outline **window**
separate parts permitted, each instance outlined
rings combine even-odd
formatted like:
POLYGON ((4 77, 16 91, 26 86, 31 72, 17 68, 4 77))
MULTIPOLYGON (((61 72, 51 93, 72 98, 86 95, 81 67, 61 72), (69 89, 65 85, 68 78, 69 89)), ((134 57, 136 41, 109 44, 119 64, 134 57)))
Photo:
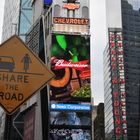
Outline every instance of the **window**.
POLYGON ((54 17, 60 17, 60 6, 59 5, 55 5, 54 8, 54 17))
POLYGON ((88 18, 89 16, 89 12, 88 7, 84 6, 82 9, 82 17, 84 18, 88 18))

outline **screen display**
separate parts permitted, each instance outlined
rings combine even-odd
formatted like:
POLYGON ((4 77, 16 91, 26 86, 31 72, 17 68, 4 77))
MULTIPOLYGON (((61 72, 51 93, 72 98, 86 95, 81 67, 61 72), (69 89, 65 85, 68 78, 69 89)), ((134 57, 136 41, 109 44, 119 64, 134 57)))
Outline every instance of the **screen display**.
POLYGON ((75 125, 84 126, 82 125, 86 126, 90 126, 91 124, 91 113, 89 112, 81 112, 71 111, 73 112, 65 111, 51 111, 50 116, 50 124, 53 125, 75 125))
POLYGON ((51 129, 50 132, 50 140, 91 140, 91 132, 90 130, 78 129, 51 129))
POLYGON ((89 112, 78 112, 74 111, 70 112, 66 111, 51 111, 50 116, 50 136, 51 140, 60 140, 58 139, 65 140, 91 140, 91 113, 89 112))
POLYGON ((70 101, 76 101, 80 102, 84 99, 89 99, 88 101, 90 102, 91 93, 90 86, 90 39, 88 36, 68 35, 64 35, 56 34, 52 36, 51 56, 51 68, 53 72, 54 72, 56 76, 50 83, 51 87, 50 94, 50 99, 56 101, 63 101, 61 102, 70 101))

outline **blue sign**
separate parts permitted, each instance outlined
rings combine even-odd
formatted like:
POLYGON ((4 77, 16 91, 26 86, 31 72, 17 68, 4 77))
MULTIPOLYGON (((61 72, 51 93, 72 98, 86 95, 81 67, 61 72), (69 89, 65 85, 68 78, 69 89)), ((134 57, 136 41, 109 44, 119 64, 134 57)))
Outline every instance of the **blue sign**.
POLYGON ((47 5, 51 5, 53 0, 44 0, 44 4, 47 5))
POLYGON ((52 105, 51 103, 51 110, 72 110, 75 111, 73 110, 80 111, 90 111, 91 110, 91 106, 88 104, 57 104, 53 103, 52 105))

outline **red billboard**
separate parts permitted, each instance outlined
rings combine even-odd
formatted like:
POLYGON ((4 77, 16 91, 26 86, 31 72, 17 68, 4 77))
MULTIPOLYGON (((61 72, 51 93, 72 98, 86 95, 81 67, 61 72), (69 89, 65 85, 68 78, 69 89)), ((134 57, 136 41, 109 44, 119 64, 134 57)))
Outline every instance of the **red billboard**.
POLYGON ((55 74, 56 75, 55 79, 51 80, 50 85, 51 85, 50 92, 50 99, 54 101, 59 101, 63 102, 70 101, 81 101, 86 100, 90 102, 91 93, 90 86, 90 40, 89 36, 68 35, 56 34, 52 36, 51 57, 51 69, 55 74))

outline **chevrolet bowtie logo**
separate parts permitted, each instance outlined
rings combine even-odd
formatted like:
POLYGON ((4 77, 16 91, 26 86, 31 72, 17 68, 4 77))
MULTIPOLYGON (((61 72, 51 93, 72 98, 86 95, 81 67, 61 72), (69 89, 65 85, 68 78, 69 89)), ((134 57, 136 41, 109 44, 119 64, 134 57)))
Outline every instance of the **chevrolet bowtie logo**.
POLYGON ((63 8, 71 10, 79 9, 80 7, 80 5, 78 4, 70 3, 66 3, 68 4, 64 4, 63 7, 63 8))

